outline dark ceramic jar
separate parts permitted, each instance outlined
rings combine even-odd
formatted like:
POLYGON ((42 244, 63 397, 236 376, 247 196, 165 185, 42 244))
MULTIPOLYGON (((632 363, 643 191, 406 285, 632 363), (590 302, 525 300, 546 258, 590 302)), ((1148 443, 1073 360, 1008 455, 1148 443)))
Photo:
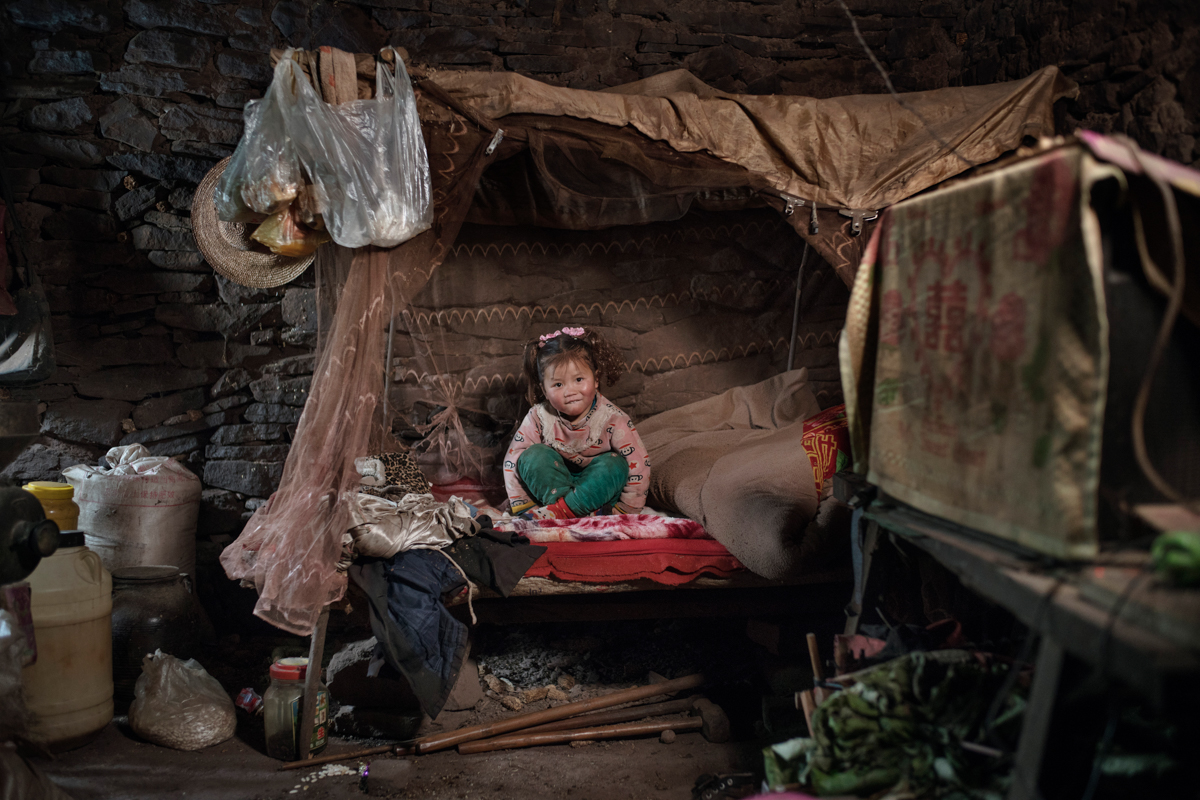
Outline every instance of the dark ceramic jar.
POLYGON ((174 566, 135 566, 118 568, 112 571, 113 587, 112 625, 114 700, 118 713, 124 713, 134 698, 134 687, 142 671, 143 657, 158 650, 184 660, 194 657, 201 628, 201 612, 193 596, 191 578, 174 566))

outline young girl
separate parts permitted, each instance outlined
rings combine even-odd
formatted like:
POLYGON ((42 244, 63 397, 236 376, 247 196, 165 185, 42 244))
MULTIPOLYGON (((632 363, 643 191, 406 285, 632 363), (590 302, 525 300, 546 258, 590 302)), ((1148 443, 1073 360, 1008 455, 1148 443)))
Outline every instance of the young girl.
POLYGON ((513 515, 526 514, 534 518, 574 518, 598 511, 622 514, 641 513, 651 472, 646 450, 629 417, 599 393, 600 379, 615 383, 626 367, 620 352, 593 331, 578 327, 565 327, 526 344, 523 367, 528 384, 527 395, 532 407, 519 428, 504 461, 504 476, 513 515))

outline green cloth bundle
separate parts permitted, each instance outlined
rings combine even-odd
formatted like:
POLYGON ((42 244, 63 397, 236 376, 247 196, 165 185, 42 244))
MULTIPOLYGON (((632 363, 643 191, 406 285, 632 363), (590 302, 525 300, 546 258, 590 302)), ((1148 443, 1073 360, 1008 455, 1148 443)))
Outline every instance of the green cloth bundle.
MULTIPOLYGON (((872 668, 855 684, 827 699, 812 715, 813 737, 775 745, 764 750, 768 781, 774 786, 797 782, 809 784, 820 795, 870 794, 892 788, 889 797, 1002 798, 1007 777, 976 756, 968 757, 959 742, 980 740, 989 706, 1004 682, 1009 667, 987 663, 965 650, 912 653, 872 668)), ((1001 729, 1021 714, 1026 701, 1017 691, 1006 698, 992 727, 1001 729)))

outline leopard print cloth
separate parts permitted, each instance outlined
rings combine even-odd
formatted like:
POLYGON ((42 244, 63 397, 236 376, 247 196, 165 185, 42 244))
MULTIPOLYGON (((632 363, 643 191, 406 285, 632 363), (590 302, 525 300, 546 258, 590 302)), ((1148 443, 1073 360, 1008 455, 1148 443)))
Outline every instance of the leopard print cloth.
POLYGON ((361 491, 382 497, 389 495, 414 493, 425 494, 430 492, 430 486, 411 453, 386 453, 367 457, 366 462, 377 461, 382 464, 385 481, 384 486, 362 486, 361 491))

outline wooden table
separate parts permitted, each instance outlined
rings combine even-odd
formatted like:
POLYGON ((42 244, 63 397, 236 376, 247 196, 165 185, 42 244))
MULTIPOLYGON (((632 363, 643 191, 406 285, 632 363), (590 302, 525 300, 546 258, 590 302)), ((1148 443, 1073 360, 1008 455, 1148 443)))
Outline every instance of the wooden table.
POLYGON ((1020 548, 886 500, 871 501, 862 514, 868 524, 864 542, 863 597, 870 579, 870 556, 881 533, 890 533, 925 551, 980 595, 1002 606, 1041 637, 1025 721, 1018 748, 1009 800, 1031 800, 1038 796, 1036 785, 1064 658, 1068 652, 1141 693, 1156 710, 1190 714, 1200 710, 1200 654, 1142 625, 1134 624, 1121 608, 1125 603, 1112 603, 1109 609, 1085 599, 1087 571, 1099 563, 1123 566, 1145 561, 1144 555, 1126 552, 1101 557, 1095 562, 1067 564, 1034 557, 1020 548))

